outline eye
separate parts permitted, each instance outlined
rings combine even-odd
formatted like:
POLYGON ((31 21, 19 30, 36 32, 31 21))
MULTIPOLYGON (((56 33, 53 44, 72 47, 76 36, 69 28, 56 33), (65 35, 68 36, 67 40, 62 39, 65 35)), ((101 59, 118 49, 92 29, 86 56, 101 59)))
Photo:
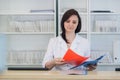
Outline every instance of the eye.
POLYGON ((69 20, 65 21, 68 23, 71 21, 69 20))
POLYGON ((76 24, 78 22, 74 21, 73 20, 73 24, 76 24))

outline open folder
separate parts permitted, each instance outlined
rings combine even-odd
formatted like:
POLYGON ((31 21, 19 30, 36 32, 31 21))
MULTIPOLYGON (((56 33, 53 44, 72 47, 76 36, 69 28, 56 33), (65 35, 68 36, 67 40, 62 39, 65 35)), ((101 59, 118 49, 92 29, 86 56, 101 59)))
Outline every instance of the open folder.
POLYGON ((90 57, 85 57, 78 54, 72 50, 70 49, 69 48, 63 58, 67 63, 74 65, 77 65, 75 66, 79 65, 88 59, 90 57))
POLYGON ((70 64, 75 65, 75 66, 70 69, 72 69, 76 68, 80 66, 85 66, 86 67, 90 65, 94 65, 98 63, 100 59, 101 60, 105 55, 103 55, 94 60, 88 60, 90 61, 86 60, 90 57, 86 57, 79 55, 70 49, 69 48, 63 58, 66 62, 70 64))
POLYGON ((101 60, 105 55, 103 55, 94 60, 86 61, 79 65, 75 66, 69 69, 72 69, 82 66, 86 67, 90 65, 94 65, 98 63, 100 59, 101 60))

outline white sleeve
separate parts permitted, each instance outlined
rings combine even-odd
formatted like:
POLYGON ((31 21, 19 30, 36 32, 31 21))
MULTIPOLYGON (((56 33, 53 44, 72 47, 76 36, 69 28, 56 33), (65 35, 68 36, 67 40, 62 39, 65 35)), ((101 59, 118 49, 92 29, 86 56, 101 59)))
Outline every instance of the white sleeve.
POLYGON ((50 61, 51 60, 54 58, 54 54, 53 56, 54 52, 54 39, 53 38, 49 40, 49 42, 47 50, 43 59, 42 66, 45 67, 46 62, 50 61))

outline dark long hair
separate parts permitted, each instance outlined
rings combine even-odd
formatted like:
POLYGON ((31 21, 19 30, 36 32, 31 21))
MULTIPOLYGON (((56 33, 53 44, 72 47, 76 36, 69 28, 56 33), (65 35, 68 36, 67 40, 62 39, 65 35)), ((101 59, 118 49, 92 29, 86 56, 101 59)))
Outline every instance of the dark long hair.
POLYGON ((68 43, 66 37, 65 33, 64 22, 68 20, 72 15, 76 15, 78 18, 78 24, 76 29, 75 32, 76 33, 80 32, 81 28, 81 19, 78 12, 74 9, 70 9, 66 11, 63 16, 61 22, 61 27, 62 31, 61 35, 63 39, 64 39, 66 43, 68 43))

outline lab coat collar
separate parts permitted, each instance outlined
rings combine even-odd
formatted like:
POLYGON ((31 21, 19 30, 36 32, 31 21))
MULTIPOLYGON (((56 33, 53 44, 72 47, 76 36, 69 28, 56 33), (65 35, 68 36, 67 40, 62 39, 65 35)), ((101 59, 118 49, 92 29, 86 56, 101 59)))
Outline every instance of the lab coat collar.
MULTIPOLYGON (((76 36, 71 45, 70 49, 74 49, 73 50, 77 49, 77 48, 80 43, 79 35, 77 33, 76 36)), ((68 47, 67 49, 67 44, 66 43, 60 35, 59 39, 60 37, 59 42, 60 40, 60 47, 66 50, 67 52, 68 47)))

